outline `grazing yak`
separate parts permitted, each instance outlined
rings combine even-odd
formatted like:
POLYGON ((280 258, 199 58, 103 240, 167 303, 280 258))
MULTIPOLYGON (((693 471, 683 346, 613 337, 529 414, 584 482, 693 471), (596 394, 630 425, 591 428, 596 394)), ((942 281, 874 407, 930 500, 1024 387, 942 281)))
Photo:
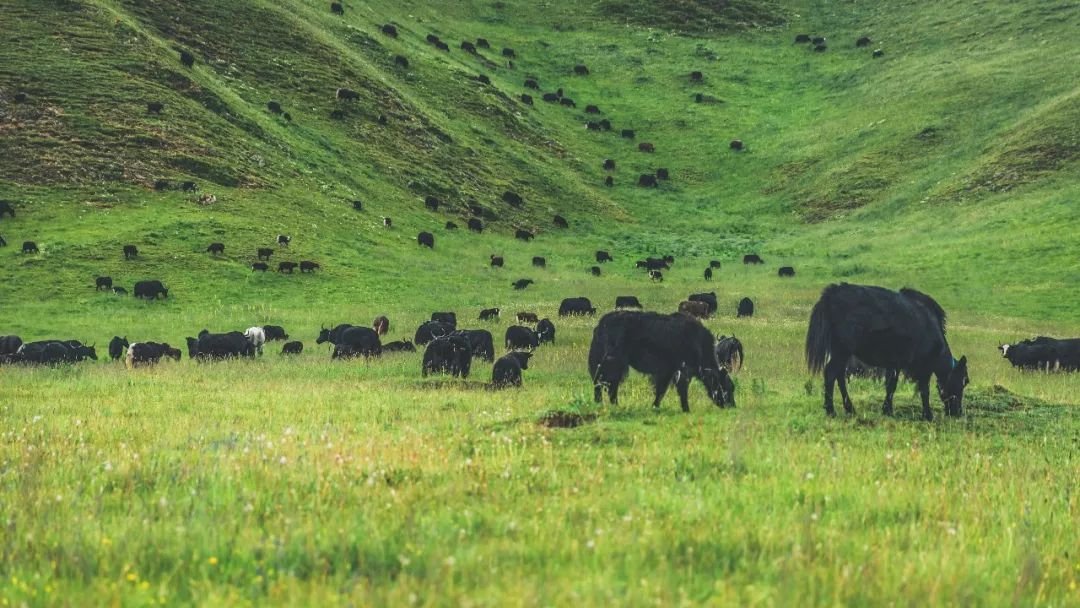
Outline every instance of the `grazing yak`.
POLYGON ((872 57, 874 58, 878 58, 883 57, 885 53, 882 49, 875 49, 872 53, 872 57))
POLYGON ((476 47, 472 42, 468 41, 462 41, 460 45, 460 49, 468 53, 474 54, 478 53, 476 47))
POLYGON ((134 293, 134 297, 144 299, 156 299, 160 296, 166 298, 168 297, 168 291, 160 280, 148 280, 136 282, 133 289, 134 293))
POLYGON ((585 297, 563 298, 558 311, 559 316, 584 315, 594 315, 597 311, 592 305, 589 299, 585 297))
POLYGON ((811 39, 810 35, 804 33, 802 34, 798 34, 795 38, 795 44, 802 43, 810 43, 811 39))
POLYGON ((186 338, 189 352, 189 358, 200 361, 244 357, 255 357, 256 349, 243 333, 236 331, 220 334, 213 334, 203 330, 196 339, 191 337, 186 338))
POLYGON ((558 95, 554 93, 544 93, 542 96, 543 101, 551 103, 556 103, 559 99, 558 95))
POLYGON ((337 343, 340 339, 343 333, 355 325, 344 323, 331 328, 321 327, 319 335, 316 340, 316 344, 322 344, 328 342, 332 344, 337 343))
POLYGON ((764 262, 762 258, 757 254, 748 254, 743 256, 743 261, 744 265, 750 265, 763 264, 764 262))
POLYGON ((195 62, 195 58, 193 54, 185 50, 181 50, 179 53, 180 61, 182 65, 188 68, 192 68, 195 62))
POLYGON ((280 353, 280 355, 298 355, 303 353, 303 343, 299 341, 292 341, 284 344, 280 353))
POLYGON ((659 258, 647 257, 646 259, 637 261, 635 264, 635 268, 642 268, 648 270, 655 270, 670 269, 670 262, 663 258, 659 258))
POLYGON ((298 266, 297 263, 289 261, 283 261, 278 264, 278 272, 292 274, 296 267, 298 266))
POLYGON ((139 343, 132 343, 128 349, 126 357, 126 366, 128 369, 141 365, 151 365, 156 364, 164 357, 172 358, 176 361, 181 360, 181 350, 172 347, 167 343, 145 342, 139 343))
POLYGON ((442 200, 437 197, 429 195, 425 197, 424 201, 425 207, 433 211, 437 211, 440 205, 442 205, 442 200))
POLYGON ((522 387, 522 370, 528 369, 528 362, 533 353, 523 352, 511 352, 498 359, 493 366, 492 387, 497 389, 511 387, 522 387))
POLYGON ((779 277, 791 277, 795 276, 795 271, 793 267, 789 266, 779 267, 778 274, 779 277))
POLYGON ((407 58, 401 55, 395 55, 394 60, 395 64, 403 68, 408 69, 409 67, 409 62, 407 58))
POLYGON ((738 139, 732 139, 729 145, 730 149, 737 151, 743 150, 744 146, 743 142, 738 139))
POLYGON ((518 312, 516 315, 517 321, 521 323, 537 323, 539 320, 537 313, 531 312, 518 312))
POLYGON ((37 244, 32 241, 25 241, 22 245, 22 253, 25 254, 31 254, 29 253, 37 254, 39 253, 39 249, 37 244))
POLYGON ((1080 370, 1080 339, 1058 339, 1042 336, 1010 344, 1004 344, 999 347, 1003 357, 1007 359, 1014 367, 1027 370, 1054 371, 1075 371, 1080 370))
POLYGON ((267 263, 261 262, 256 262, 251 265, 251 269, 253 272, 257 271, 264 272, 268 271, 269 267, 267 263))
POLYGON ((523 205, 523 198, 517 193, 513 191, 507 190, 502 194, 502 200, 508 204, 517 207, 523 205))
POLYGON ((300 261, 299 268, 302 273, 312 273, 316 270, 321 268, 320 264, 312 261, 305 261, 300 261))
POLYGON ((161 102, 148 102, 146 105, 148 114, 160 115, 164 108, 164 104, 161 102))
POLYGON ((549 319, 545 318, 540 320, 537 324, 537 330, 536 330, 538 342, 540 344, 547 342, 554 344, 555 340, 556 329, 553 323, 549 319))
POLYGON ((337 101, 356 101, 360 99, 360 96, 358 92, 347 88, 337 88, 335 94, 337 101))
POLYGON ((288 340, 289 336, 285 329, 281 326, 271 325, 266 325, 262 327, 266 341, 288 340))
POLYGON ((655 175, 651 174, 642 174, 639 176, 638 185, 640 187, 657 187, 659 184, 657 179, 655 175))
POLYGON ((658 168, 656 171, 656 178, 659 180, 669 180, 669 170, 666 168, 658 168))
POLYGON ((124 245, 122 250, 125 261, 130 259, 138 256, 138 248, 134 245, 124 245))
POLYGON ((469 345, 473 356, 489 362, 494 361, 495 349, 493 342, 493 336, 488 330, 480 329, 475 329, 471 330, 458 330, 450 335, 464 337, 467 341, 469 345))
POLYGON ((257 248, 257 259, 264 260, 269 260, 274 252, 273 248, 257 248))
POLYGON ((752 317, 754 314, 754 303, 749 297, 745 297, 738 303, 737 313, 737 317, 752 317))
POLYGON ((698 293, 689 295, 687 300, 694 302, 701 302, 707 304, 709 314, 717 312, 718 306, 717 299, 714 291, 709 293, 698 293))
POLYGON ((546 268, 546 258, 539 256, 534 256, 532 259, 532 266, 540 268, 546 268))
POLYGON ((678 307, 678 312, 699 319, 705 319, 709 317, 709 308, 707 304, 703 302, 691 301, 682 301, 678 307))
POLYGON ((428 321, 421 324, 416 331, 414 335, 414 342, 418 345, 424 345, 439 337, 450 335, 456 330, 456 326, 450 324, 437 321, 428 321))
POLYGON ((271 113, 276 114, 280 114, 283 112, 282 107, 279 102, 272 100, 267 102, 267 108, 271 113))
POLYGON ((614 181, 613 176, 609 176, 611 175, 605 177, 604 182, 605 187, 606 187, 610 188, 614 186, 614 181))
POLYGON ((732 371, 740 370, 745 357, 742 343, 734 336, 729 337, 725 336, 719 336, 715 349, 717 360, 722 366, 732 371))
POLYGON ((392 219, 389 217, 384 217, 383 220, 383 224, 385 228, 392 228, 392 219))
POLYGON ((338 2, 332 2, 330 6, 331 12, 337 15, 344 15, 344 9, 342 4, 338 2))
POLYGON ((363 211, 363 201, 361 200, 353 200, 352 199, 351 204, 354 210, 359 211, 363 211))
POLYGON ((631 368, 650 376, 655 390, 654 407, 658 408, 670 385, 675 385, 683 412, 689 412, 688 390, 691 380, 696 377, 704 384, 709 396, 717 406, 735 405, 734 385, 727 371, 717 361, 714 348, 715 340, 712 333, 697 320, 682 314, 664 315, 648 312, 618 311, 606 314, 594 330, 588 357, 588 370, 594 386, 594 400, 600 404, 605 387, 612 404, 618 404, 618 389, 631 368))
POLYGON ((886 369, 886 395, 882 413, 892 416, 893 398, 900 370, 916 383, 921 397, 923 418, 930 421, 933 417, 929 401, 931 376, 937 376, 939 393, 947 416, 961 416, 964 391, 968 381, 967 358, 954 359, 946 338, 946 313, 932 297, 906 287, 897 292, 878 287, 842 283, 826 286, 811 313, 805 348, 807 366, 812 373, 824 372, 824 408, 828 416, 834 416, 833 387, 838 384, 846 413, 854 415, 854 408, 847 391, 846 366, 851 357, 855 356, 869 365, 886 369))
POLYGON ((655 152, 655 145, 651 143, 645 142, 641 142, 638 146, 639 151, 647 153, 651 153, 655 152))
POLYGON ((495 267, 503 267, 505 262, 503 256, 497 256, 492 254, 490 257, 490 266, 495 267))
POLYGON ((598 106, 594 105, 587 105, 585 109, 585 112, 591 114, 599 114, 600 112, 598 106))
POLYGON ((278 234, 277 237, 277 243, 279 247, 287 247, 291 244, 292 237, 284 234, 278 234))
POLYGON ((533 279, 520 279, 512 283, 512 287, 516 290, 522 290, 526 289, 529 285, 534 283, 533 279))
POLYGON ((609 252, 602 250, 598 250, 595 254, 595 259, 597 263, 603 263, 613 261, 613 259, 609 252))
POLYGON ((658 282, 663 282, 663 273, 659 270, 649 270, 649 276, 651 280, 658 282))
POLYGON ((704 271, 703 275, 704 279, 704 280, 708 281, 713 279, 713 272, 712 268, 707 267, 704 271))
POLYGON ((500 315, 500 308, 490 308, 488 309, 482 309, 479 315, 479 320, 486 321, 493 320, 497 320, 500 315))
POLYGON ((594 276, 598 277, 601 276, 602 272, 600 267, 598 266, 593 266, 591 267, 590 268, 590 273, 594 276))
POLYGON ((411 341, 405 340, 403 341, 395 341, 383 345, 382 350, 383 354, 398 352, 416 352, 416 346, 411 341))
POLYGON ((604 159, 603 165, 603 169, 608 171, 612 171, 616 169, 616 162, 612 159, 604 159))
POLYGON ((533 97, 531 95, 522 93, 519 98, 522 103, 532 106, 534 103, 533 97))
POLYGON ((334 348, 331 359, 348 358, 362 356, 366 358, 379 356, 381 352, 381 343, 376 332, 371 328, 353 326, 342 331, 334 342, 334 348))
POLYGON ((566 229, 569 227, 568 222, 563 216, 559 215, 555 215, 553 219, 553 224, 559 228, 566 229))
POLYGON ((865 47, 870 45, 872 41, 868 36, 862 36, 856 40, 856 47, 865 47))
POLYGON ((524 80, 524 87, 530 89, 539 90, 539 85, 537 80, 532 78, 524 80))
POLYGON ((113 286, 113 281, 111 277, 105 276, 100 276, 95 278, 95 284, 96 290, 100 290, 111 291, 113 286))
POLYGON ((127 291, 124 287, 116 286, 117 287, 113 287, 113 293, 119 295, 126 295, 127 291))
POLYGON ((430 374, 449 374, 455 377, 467 378, 470 372, 472 355, 473 355, 469 341, 465 336, 454 335, 440 337, 429 343, 424 352, 422 363, 422 376, 426 377, 430 374))
POLYGON ((262 355, 262 350, 266 340, 265 332, 262 327, 255 326, 249 328, 243 332, 244 337, 251 343, 258 355, 262 355))
POLYGON ((384 24, 381 28, 382 33, 390 37, 395 38, 399 35, 395 26, 390 24, 384 24))
POLYGON ((476 43, 475 43, 478 48, 482 48, 489 49, 491 45, 487 39, 481 37, 476 39, 476 43))
POLYGON ((620 131, 621 137, 629 139, 634 139, 636 135, 634 130, 628 129, 624 129, 620 131))
POLYGON ((108 347, 108 353, 111 360, 115 361, 121 359, 124 355, 125 348, 128 348, 130 345, 126 337, 114 336, 110 341, 108 347))
POLYGON ((512 58, 517 58, 516 53, 514 49, 510 48, 503 48, 501 53, 503 57, 512 58))
POLYGON ((563 106, 576 108, 576 104, 572 98, 566 97, 561 97, 559 103, 563 106))
POLYGON ((483 224, 480 219, 475 218, 471 218, 467 220, 467 228, 471 231, 479 233, 482 233, 483 229, 483 224))
POLYGON ((210 244, 207 248, 207 252, 213 255, 219 255, 224 253, 225 248, 224 244, 219 242, 215 242, 210 244))
POLYGON ((583 76, 589 74, 589 71, 586 65, 582 64, 574 65, 574 71, 575 75, 583 76))
POLYGON ((636 296, 617 296, 615 302, 615 309, 641 309, 642 306, 639 300, 636 296))
POLYGON ((372 328, 380 336, 386 335, 388 333, 390 326, 390 320, 385 316, 380 315, 373 319, 372 328))
POLYGON ((509 350, 532 350, 538 347, 539 343, 539 337, 537 332, 527 327, 515 325, 507 328, 505 332, 504 339, 505 347, 509 350))
POLYGON ((417 237, 417 241, 419 246, 424 246, 433 249, 434 245, 434 235, 429 232, 420 232, 417 237))
POLYGON ((15 354, 9 357, 10 361, 18 363, 52 365, 66 363, 76 363, 88 359, 97 360, 96 350, 94 346, 87 346, 76 340, 61 341, 57 340, 47 340, 23 344, 15 354))
POLYGON ((709 263, 709 268, 714 269, 719 269, 723 266, 719 260, 711 260, 709 263))

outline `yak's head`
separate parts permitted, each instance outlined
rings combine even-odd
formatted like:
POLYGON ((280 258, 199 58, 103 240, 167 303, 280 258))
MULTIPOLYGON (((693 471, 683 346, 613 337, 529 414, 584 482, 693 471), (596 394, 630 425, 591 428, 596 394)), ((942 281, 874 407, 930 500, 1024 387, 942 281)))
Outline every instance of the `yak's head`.
POLYGON ((700 371, 699 375, 715 405, 722 407, 726 405, 733 407, 736 405, 735 394, 735 386, 731 378, 726 369, 722 367, 716 368, 704 368, 700 371))
POLYGON ((176 361, 180 361, 181 357, 181 352, 179 349, 173 348, 167 343, 163 343, 162 346, 164 350, 165 356, 173 359, 176 361))
POLYGON ((322 326, 319 336, 316 340, 316 344, 321 344, 330 341, 331 337, 331 330, 322 326))
POLYGON ((96 345, 92 345, 88 347, 83 347, 84 354, 88 357, 93 360, 97 360, 98 358, 96 352, 96 345))
POLYGON ((189 352, 189 358, 193 359, 197 357, 199 352, 198 349, 198 338, 188 337, 187 336, 186 340, 189 352))
POLYGON ((965 388, 969 383, 968 369, 966 356, 962 356, 954 365, 944 382, 939 388, 941 397, 946 414, 957 417, 962 416, 962 405, 965 388))

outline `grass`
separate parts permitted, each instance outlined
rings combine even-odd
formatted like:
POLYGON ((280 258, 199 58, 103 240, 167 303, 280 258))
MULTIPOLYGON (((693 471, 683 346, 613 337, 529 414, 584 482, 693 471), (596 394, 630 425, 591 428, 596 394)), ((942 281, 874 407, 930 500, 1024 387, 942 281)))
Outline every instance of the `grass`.
POLYGON ((304 356, 206 365, 185 361, 129 371, 105 361, 52 369, 0 368, 0 605, 122 604, 719 605, 1069 605, 1080 601, 1077 510, 1077 377, 1016 372, 997 354, 997 344, 1038 334, 1074 336, 1080 329, 1067 289, 1077 278, 1076 66, 1065 62, 1078 18, 1074 7, 1025 1, 972 9, 964 2, 832 3, 730 2, 730 12, 710 12, 713 2, 665 2, 655 21, 653 3, 348 3, 342 18, 317 2, 26 1, 0 5, 12 35, 0 42, 0 196, 16 202, 18 217, 0 219, 2 334, 104 343, 113 335, 183 344, 184 336, 274 322, 307 345, 304 356), (652 310, 673 310, 688 293, 717 290, 722 312, 708 326, 745 342, 748 364, 737 376, 739 408, 718 411, 695 385, 690 415, 680 414, 673 394, 654 412, 646 379, 632 376, 620 407, 594 406, 583 360, 595 319, 558 320, 558 343, 537 351, 520 391, 486 391, 491 366, 478 363, 467 382, 420 378, 420 354, 335 363, 313 343, 319 326, 389 315, 393 340, 408 336, 432 310, 456 310, 467 327, 488 326, 498 339, 518 309, 553 317, 562 297, 585 295, 606 311, 617 295, 636 294, 652 310), (854 418, 825 419, 819 379, 808 377, 800 354, 809 309, 823 285, 836 280, 922 288, 950 311, 950 344, 971 359, 972 383, 964 418, 922 423, 911 387, 900 388, 895 420, 880 415, 881 386, 857 382, 854 418), (324 272, 300 276, 251 273, 253 253, 280 232, 295 237, 273 260, 318 260, 324 272), (142 302, 92 290, 98 274, 130 289, 137 279, 162 279, 172 290, 168 301, 142 302), (576 99, 578 109, 515 102, 527 75, 576 99), (443 228, 472 202, 495 213, 482 236, 443 228), (634 259, 667 252, 678 260, 659 285, 631 268, 634 259), (219 203, 201 207, 188 192, 150 190, 155 179, 194 180, 219 203), (585 104, 596 103, 617 132, 591 133, 582 127, 585 104), (637 174, 668 167, 673 178, 655 190, 635 187, 637 174), (801 32, 828 36, 830 51, 816 54, 791 40, 801 32), (339 85, 361 91, 361 101, 342 109, 331 97, 339 85), (616 256, 598 279, 588 274, 596 248, 616 256), (758 304, 754 319, 734 319, 735 304, 746 295, 758 304), (456 48, 480 35, 493 43, 476 58, 456 48), (472 319, 489 305, 503 308, 503 320, 489 326, 472 319), (877 61, 853 44, 863 34, 887 53, 877 61), (199 61, 190 72, 175 62, 177 48, 191 49, 199 61), (602 187, 604 158, 617 160, 614 188, 602 187), (415 246, 420 229, 436 233, 434 252, 415 246), (423 210, 428 193, 448 201, 445 213, 423 210), (709 259, 724 261, 713 283, 700 280, 709 259), (532 244, 511 239, 516 226, 539 230, 532 244), (507 188, 525 196, 522 209, 499 202, 507 188), (453 47, 444 54, 423 41, 434 32, 453 47), (291 123, 265 110, 270 98, 282 102, 291 123), (140 247, 140 259, 124 262, 120 250, 128 242, 140 247), (737 262, 748 251, 767 259, 760 269, 737 262), (16 253, 23 239, 40 243, 37 257, 16 253), (166 102, 162 118, 144 114, 150 99, 166 102), (511 71, 498 53, 505 45, 519 54, 511 71), (555 212, 571 220, 566 232, 550 227, 555 212), (524 276, 538 281, 523 293, 509 287, 524 276), (214 240, 227 245, 220 259, 204 253, 214 240), (505 255, 507 268, 488 268, 489 254, 505 255), (780 265, 795 266, 797 278, 777 279, 780 265), (397 24, 397 40, 378 33, 386 22, 397 24), (652 156, 635 151, 642 140, 657 144, 652 156), (530 268, 533 255, 546 256, 549 269, 530 268), (747 142, 742 154, 727 149, 733 137, 747 142))

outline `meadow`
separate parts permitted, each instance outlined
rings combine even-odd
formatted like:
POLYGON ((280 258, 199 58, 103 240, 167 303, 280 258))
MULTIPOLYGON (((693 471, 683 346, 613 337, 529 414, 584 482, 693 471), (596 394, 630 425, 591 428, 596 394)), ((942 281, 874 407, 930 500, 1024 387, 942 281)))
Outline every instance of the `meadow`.
POLYGON ((0 23, 13 24, 0 47, 0 199, 15 201, 19 216, 0 218, 0 334, 96 342, 101 361, 51 368, 0 366, 0 606, 477 605, 899 605, 1066 606, 1080 604, 1080 376, 1015 371, 996 347, 1035 335, 1080 336, 1077 304, 1080 65, 1070 61, 1080 12, 1070 3, 867 2, 666 0, 659 2, 365 2, 336 17, 316 0, 167 2, 14 0, 0 4, 0 23), (853 384, 856 416, 825 417, 820 378, 807 373, 802 354, 809 309, 825 285, 838 281, 915 287, 936 297, 949 313, 949 344, 972 362, 964 416, 923 422, 911 384, 900 385, 894 419, 880 414, 883 386, 863 379, 853 384), (673 311, 689 293, 716 290, 721 308, 706 326, 744 342, 748 359, 736 375, 738 407, 720 410, 693 384, 690 414, 680 413, 673 391, 655 411, 649 382, 633 372, 617 407, 594 404, 585 359, 595 318, 556 318, 563 297, 588 296, 602 315, 619 295, 637 295, 650 310, 673 311), (476 363, 468 380, 420 376, 420 353, 338 362, 313 342, 321 326, 390 317, 390 339, 408 338, 436 310, 456 310, 462 326, 492 330, 497 343, 519 309, 554 319, 557 343, 539 348, 519 390, 489 391, 490 364, 476 363), (179 345, 200 330, 240 330, 256 324, 282 324, 306 352, 284 359, 273 343, 259 359, 202 364, 187 360, 132 370, 103 358, 112 335, 179 345), (295 240, 272 261, 313 259, 324 267, 312 276, 251 273, 252 254, 280 232, 295 240), (152 303, 93 290, 98 274, 128 288, 142 278, 165 280, 171 297, 152 303), (577 99, 578 109, 517 103, 526 74, 577 99), (495 212, 482 235, 444 228, 475 202, 495 212), (670 252, 677 260, 662 284, 650 282, 632 261, 670 252), (188 192, 153 190, 158 179, 194 180, 220 202, 201 207, 188 192), (587 103, 597 103, 617 132, 597 134, 583 129, 587 103), (362 91, 342 121, 330 117, 338 85, 362 91), (673 173, 658 189, 637 188, 636 177, 661 166, 673 173), (824 54, 791 43, 803 31, 830 36, 824 54), (484 35, 495 49, 466 56, 456 44, 484 35), (599 278, 588 274, 597 248, 615 256, 599 278), (199 61, 189 72, 176 67, 176 49, 193 49, 199 61), (757 303, 753 319, 735 319, 735 304, 746 295, 757 303), (886 54, 878 60, 852 43, 864 33, 886 54), (613 188, 602 186, 604 158, 618 161, 613 188), (434 251, 415 246, 419 229, 436 233, 434 251), (574 429, 549 426, 552 413, 582 421, 574 429), (452 44, 447 54, 423 42, 430 31, 452 44), (520 209, 499 202, 507 188, 524 194, 520 209), (497 323, 475 321, 481 307, 504 311, 497 323), (292 121, 266 112, 267 99, 281 101, 292 121), (428 193, 448 202, 437 214, 422 208, 428 193), (724 262, 711 283, 701 278, 710 258, 724 262), (530 244, 510 237, 518 226, 539 232, 530 244), (145 114, 148 98, 166 102, 162 117, 145 114), (18 254, 23 239, 39 242, 41 255, 18 254), (513 70, 498 57, 503 46, 517 49, 513 70), (754 251, 766 265, 745 268, 739 260, 754 251), (126 243, 138 244, 139 259, 121 259, 126 243), (555 212, 570 219, 567 231, 550 226, 555 212), (654 156, 635 152, 642 140, 657 143, 654 156), (537 280, 527 291, 510 289, 519 277, 537 280), (490 254, 506 256, 506 269, 489 268, 490 254), (214 240, 226 243, 223 257, 204 251, 214 240), (400 36, 383 37, 378 25, 393 22, 400 36), (780 265, 794 265, 797 277, 778 279, 780 265), (530 268, 531 256, 546 256, 548 269, 530 268))

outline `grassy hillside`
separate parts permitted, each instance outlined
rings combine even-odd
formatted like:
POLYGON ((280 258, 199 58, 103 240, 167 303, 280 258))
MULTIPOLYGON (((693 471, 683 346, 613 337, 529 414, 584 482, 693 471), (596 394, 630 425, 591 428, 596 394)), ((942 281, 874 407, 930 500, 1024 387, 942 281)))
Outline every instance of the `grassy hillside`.
POLYGON ((18 215, 0 218, 1 335, 76 338, 102 346, 114 335, 179 344, 195 332, 281 323, 308 348, 300 358, 202 365, 189 361, 131 372, 104 361, 57 369, 0 368, 0 601, 13 604, 611 604, 869 605, 882 603, 1066 605, 1077 601, 1077 377, 1016 372, 997 354, 996 345, 1035 334, 1080 335, 1072 286, 1079 278, 1080 68, 1073 60, 1080 4, 1027 1, 1006 3, 707 0, 536 2, 346 2, 339 16, 322 0, 6 0, 0 7, 0 200, 12 200, 18 215), (419 378, 419 354, 331 364, 314 342, 319 326, 389 315, 394 339, 407 337, 432 310, 455 310, 469 327, 482 307, 501 306, 496 342, 519 309, 554 317, 561 298, 586 295, 604 312, 619 294, 637 294, 650 310, 673 310, 689 292, 717 291, 722 311, 706 325, 748 345, 736 410, 715 410, 695 386, 691 415, 677 414, 673 395, 653 413, 647 381, 633 374, 619 407, 594 407, 583 361, 595 319, 558 320, 559 341, 538 351, 521 391, 488 392, 489 364, 478 364, 468 382, 419 378), (808 311, 823 286, 839 280, 919 288, 936 296, 950 313, 950 343, 972 360, 972 385, 964 419, 921 423, 911 389, 900 388, 896 420, 879 415, 881 386, 858 382, 855 418, 824 419, 819 379, 807 376, 801 353, 808 311), (323 269, 312 276, 251 273, 255 252, 281 232, 295 239, 272 260, 316 260, 323 269), (137 279, 162 279, 171 298, 148 303, 93 290, 99 274, 129 289, 137 279), (632 261, 667 252, 678 259, 663 283, 650 283, 632 261), (578 412, 588 422, 572 430, 537 424, 547 410, 578 412), (657 189, 637 187, 637 177, 661 167, 671 172, 657 189), (735 303, 747 295, 758 304, 754 319, 734 319, 735 303), (484 234, 465 231, 470 205, 483 207, 484 234), (616 256, 598 278, 588 274, 597 248, 616 256), (792 42, 800 32, 827 38, 827 51, 792 42), (575 109, 540 100, 560 87, 575 109), (420 230, 436 234, 434 251, 415 245, 420 230), (710 259, 724 262, 712 283, 701 278, 710 259), (473 55, 459 47, 482 36, 491 43, 473 55), (738 263, 750 251, 767 259, 763 268, 738 263), (335 100, 338 86, 358 91, 357 101, 335 100), (517 227, 538 233, 530 244, 512 238, 517 227), (612 121, 610 133, 584 128, 599 118, 612 121), (41 254, 19 254, 23 240, 37 241, 41 254), (527 276, 537 284, 519 293, 509 283, 527 276), (795 265, 797 278, 777 279, 780 265, 795 265), (446 202, 437 213, 424 208, 426 195, 446 202), (523 196, 520 208, 501 199, 507 189, 523 196), (138 245, 139 259, 123 260, 124 244, 138 245), (192 69, 179 64, 180 49, 196 56, 192 69), (214 241, 226 243, 225 256, 205 253, 214 241), (444 52, 424 40, 431 33, 449 44, 444 52), (506 268, 489 268, 491 254, 505 255, 506 268))

